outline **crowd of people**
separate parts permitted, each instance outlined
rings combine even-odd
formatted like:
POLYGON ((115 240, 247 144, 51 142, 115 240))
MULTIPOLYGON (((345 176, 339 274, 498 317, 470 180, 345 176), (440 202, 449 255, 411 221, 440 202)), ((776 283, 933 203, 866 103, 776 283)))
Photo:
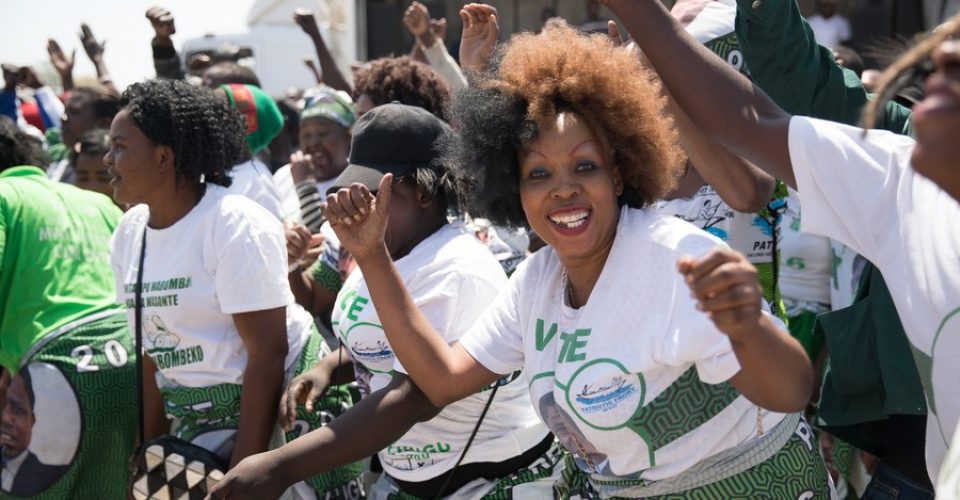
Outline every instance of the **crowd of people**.
POLYGON ((960 367, 947 358, 960 351, 960 236, 948 223, 959 214, 960 14, 920 37, 869 84, 831 0, 818 1, 818 16, 806 22, 795 0, 678 0, 671 10, 652 0, 587 1, 589 21, 577 27, 552 17, 536 32, 502 35, 495 7, 471 2, 459 12, 463 27, 456 58, 443 43, 444 22, 413 1, 399 20, 415 40, 409 54, 358 62, 344 75, 309 10, 290 13, 317 51, 316 86, 271 97, 253 70, 220 53, 182 59, 173 41, 174 17, 162 6, 147 10, 156 77, 117 89, 104 63, 104 46, 84 24, 80 39, 100 78, 95 86, 74 86, 72 60, 53 39, 46 48, 63 86, 59 96, 31 68, 3 65, 0 122, 0 498, 425 499, 653 498, 898 499, 960 498, 960 367), (191 444, 221 465, 211 474, 177 452, 150 455, 166 437, 191 444), (601 4, 619 21, 603 20, 601 4))

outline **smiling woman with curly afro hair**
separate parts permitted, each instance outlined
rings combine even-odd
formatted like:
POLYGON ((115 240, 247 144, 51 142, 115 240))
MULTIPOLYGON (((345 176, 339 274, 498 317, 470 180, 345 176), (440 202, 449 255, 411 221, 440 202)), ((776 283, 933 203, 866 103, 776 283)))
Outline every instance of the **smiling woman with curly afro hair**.
POLYGON ((683 156, 670 120, 663 115, 664 102, 656 78, 641 65, 636 56, 616 46, 605 36, 584 36, 562 21, 552 20, 540 34, 524 33, 513 37, 508 46, 501 48, 490 72, 475 85, 456 94, 451 112, 452 121, 460 126, 459 140, 447 146, 447 158, 461 174, 475 184, 471 205, 473 215, 488 218, 498 225, 527 226, 519 201, 519 153, 538 136, 538 123, 557 113, 571 112, 583 118, 605 146, 626 184, 620 202, 639 209, 672 190, 683 167, 683 156))
MULTIPOLYGON (((829 498, 829 477, 816 449, 806 446, 811 432, 800 416, 813 387, 813 370, 803 349, 765 309, 755 267, 711 234, 649 206, 673 187, 684 162, 670 119, 664 116, 660 88, 634 55, 603 36, 583 35, 562 22, 552 22, 540 33, 515 35, 502 49, 490 72, 454 100, 452 118, 461 130, 445 147, 445 159, 470 186, 470 213, 501 225, 528 226, 548 244, 520 264, 496 300, 455 344, 437 332, 416 304, 431 312, 436 306, 413 300, 387 253, 383 235, 391 210, 392 182, 384 176, 375 195, 358 183, 327 197, 329 220, 344 247, 355 257, 393 353, 420 390, 438 409, 473 394, 507 374, 522 370, 532 401, 540 401, 538 415, 568 452, 561 479, 553 485, 553 495, 564 498, 729 498, 751 496, 775 498, 829 498)), ((432 293, 463 293, 438 284, 432 293)))

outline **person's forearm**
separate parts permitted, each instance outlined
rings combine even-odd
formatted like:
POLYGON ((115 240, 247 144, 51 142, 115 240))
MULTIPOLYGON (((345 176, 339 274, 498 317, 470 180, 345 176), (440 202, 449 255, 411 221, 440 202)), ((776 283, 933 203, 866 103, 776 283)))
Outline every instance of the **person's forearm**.
POLYGON ((313 303, 313 288, 315 285, 309 276, 309 272, 304 270, 298 265, 292 272, 288 273, 288 279, 295 301, 300 305, 312 313, 310 310, 313 303))
POLYGON ((752 213, 761 210, 769 203, 776 185, 775 179, 754 165, 739 157, 706 136, 668 96, 668 107, 672 114, 678 131, 680 141, 692 165, 706 182, 714 188, 724 202, 735 210, 744 213, 752 213))
POLYGON ((321 35, 317 34, 316 36, 311 36, 319 61, 324 83, 335 89, 342 90, 348 93, 352 94, 352 87, 341 72, 321 35))
POLYGON ((444 406, 474 392, 474 388, 466 388, 459 384, 456 376, 459 371, 453 362, 452 349, 421 313, 408 292, 384 245, 366 255, 354 256, 363 272, 364 278, 386 335, 399 360, 407 371, 410 377, 436 406, 444 406))
POLYGON ((243 391, 241 397, 240 424, 232 456, 230 462, 231 467, 247 456, 265 451, 276 426, 277 410, 283 389, 284 377, 283 363, 285 357, 274 355, 257 355, 249 352, 243 379, 243 391))
POLYGON ((142 364, 142 392, 144 419, 143 432, 145 442, 169 433, 170 429, 170 422, 166 417, 164 410, 163 396, 159 390, 156 381, 157 367, 149 356, 144 356, 142 364))
POLYGON ((450 55, 442 43, 435 43, 432 45, 423 45, 422 50, 429 64, 447 83, 453 92, 467 87, 467 80, 461 69, 450 55))
POLYGON ((270 453, 279 465, 275 470, 284 475, 284 484, 288 486, 316 475, 375 454, 403 436, 414 424, 432 419, 442 409, 432 405, 430 401, 407 377, 396 376, 389 386, 373 393, 338 417, 326 426, 315 430, 270 453))
POLYGON ((622 21, 635 41, 658 73, 678 104, 706 135, 735 153, 767 171, 772 176, 793 184, 793 173, 790 165, 786 133, 790 117, 780 109, 764 94, 724 61, 693 39, 659 2, 631 0, 608 0, 606 3, 622 21))
POLYGON ((779 412, 791 412, 803 410, 808 403, 812 393, 814 376, 810 361, 801 345, 786 332, 777 327, 769 315, 764 314, 754 331, 730 337, 734 352, 741 366, 741 370, 731 381, 740 392, 755 404, 769 410, 779 412))
POLYGON ((315 367, 324 370, 331 385, 340 385, 356 381, 352 362, 342 343, 338 346, 335 346, 334 351, 320 359, 315 367))
POLYGON ((70 91, 74 88, 74 81, 71 73, 64 73, 60 74, 63 93, 70 91))

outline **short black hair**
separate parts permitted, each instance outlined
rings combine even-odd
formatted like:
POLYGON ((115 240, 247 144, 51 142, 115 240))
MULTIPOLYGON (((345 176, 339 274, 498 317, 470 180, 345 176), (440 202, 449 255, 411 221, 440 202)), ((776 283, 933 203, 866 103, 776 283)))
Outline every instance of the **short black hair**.
POLYGON ((44 168, 49 162, 49 158, 44 150, 41 140, 23 131, 8 117, 0 115, 0 172, 8 168, 21 165, 30 165, 44 168))
POLYGON ((154 79, 130 85, 120 98, 122 109, 127 110, 139 129, 153 142, 173 149, 175 169, 178 177, 186 181, 199 184, 202 176, 207 182, 229 187, 231 180, 227 172, 235 165, 249 156, 245 138, 245 127, 242 117, 210 89, 194 86, 180 80, 154 79))
POLYGON ((90 103, 93 109, 94 117, 99 118, 112 119, 118 112, 120 108, 120 104, 118 98, 104 89, 96 87, 83 86, 71 89, 69 98, 80 98, 90 103))
POLYGON ((459 215, 465 210, 461 203, 466 199, 466 184, 455 173, 438 159, 431 164, 419 165, 399 177, 399 181, 409 183, 416 186, 426 198, 433 202, 441 212, 450 215, 459 215))
POLYGON ((32 379, 28 366, 25 366, 16 373, 15 377, 20 377, 23 382, 25 390, 27 394, 31 409, 33 411, 35 404, 35 393, 33 388, 32 379))
POLYGON ((104 156, 109 149, 109 131, 101 128, 96 128, 83 134, 75 146, 69 150, 69 160, 71 164, 75 164, 78 156, 82 155, 104 156))
POLYGON ((247 84, 261 87, 261 83, 255 72, 251 69, 247 67, 231 61, 225 61, 213 64, 204 70, 203 75, 211 79, 214 87, 224 84, 247 84), (216 78, 211 78, 210 72, 216 73, 216 78))

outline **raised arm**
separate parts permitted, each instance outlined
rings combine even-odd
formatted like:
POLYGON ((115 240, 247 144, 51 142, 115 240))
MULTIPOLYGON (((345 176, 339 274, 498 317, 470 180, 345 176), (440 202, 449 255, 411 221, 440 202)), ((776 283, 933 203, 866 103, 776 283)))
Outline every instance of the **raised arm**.
POLYGON ((294 12, 294 20, 312 41, 319 60, 323 82, 332 87, 352 94, 352 90, 351 86, 342 73, 337 65, 320 32, 319 26, 312 11, 305 9, 296 9, 294 12))
POLYGON ((59 44, 53 39, 48 39, 47 49, 50 61, 57 72, 61 79, 63 94, 73 89, 74 85, 72 72, 73 72, 76 50, 73 51, 70 56, 66 56, 59 44))
MULTIPOLYGON (((454 59, 450 56, 443 44, 443 37, 435 35, 427 8, 419 2, 413 2, 405 12, 403 20, 404 24, 408 30, 416 39, 418 44, 430 66, 441 76, 454 91, 458 90, 467 86, 466 78, 454 59)), ((445 31, 446 22, 443 18, 441 28, 445 31)))
POLYGON ((462 67, 466 70, 477 73, 481 73, 486 70, 494 48, 499 36, 499 27, 497 17, 497 10, 492 6, 485 4, 471 3, 464 6, 459 12, 463 25, 460 46, 460 59, 462 67))
POLYGON ((162 7, 155 6, 147 9, 146 16, 154 29, 155 35, 151 42, 153 60, 156 73, 158 78, 177 79, 184 79, 185 73, 180 58, 171 38, 176 32, 174 18, 170 11, 162 7))
POLYGON ((104 61, 104 49, 107 41, 100 42, 98 41, 87 24, 83 23, 81 26, 80 39, 86 54, 94 66, 97 74, 99 83, 103 85, 111 95, 119 97, 120 93, 114 84, 104 61))
POLYGON ((327 216, 341 243, 353 256, 361 269, 386 335, 400 362, 415 382, 435 406, 441 407, 472 394, 501 377, 481 365, 459 344, 448 345, 417 307, 395 267, 384 242, 384 233, 389 215, 392 175, 386 174, 380 182, 378 194, 375 198, 366 187, 356 183, 327 197, 327 216))
MULTIPOLYGON (((755 83, 768 94, 773 101, 790 114, 810 116, 850 124, 859 123, 862 110, 868 101, 868 95, 857 75, 839 65, 830 50, 818 45, 808 24, 800 12, 795 0, 737 0, 736 32, 745 62, 755 83)), ((891 102, 886 105, 885 121, 877 127, 900 133, 905 132, 910 114, 910 110, 897 103, 891 102)))
POLYGON ((776 180, 761 169, 749 162, 735 155, 706 136, 697 126, 692 123, 686 113, 670 99, 668 107, 674 118, 680 141, 693 167, 706 183, 711 185, 725 203, 735 210, 744 213, 753 213, 762 210, 770 201, 776 186, 776 180))
POLYGON ((757 87, 705 47, 695 41, 659 2, 643 0, 605 0, 604 2, 623 23, 634 40, 647 57, 678 104, 705 134, 734 153, 761 167, 769 174, 791 185, 795 185, 787 144, 790 115, 778 107, 757 87))

